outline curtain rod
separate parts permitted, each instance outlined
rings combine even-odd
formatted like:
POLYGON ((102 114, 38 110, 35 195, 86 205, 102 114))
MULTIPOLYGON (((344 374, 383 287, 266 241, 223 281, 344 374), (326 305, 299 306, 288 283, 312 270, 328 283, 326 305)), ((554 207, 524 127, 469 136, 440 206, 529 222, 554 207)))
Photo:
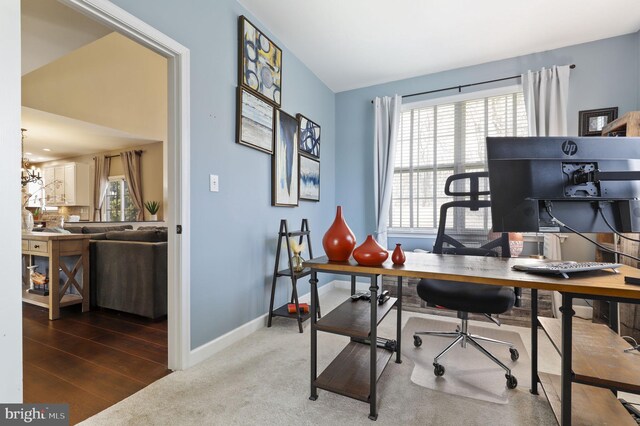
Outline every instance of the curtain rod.
MULTIPOLYGON (((513 76, 507 77, 497 79, 489 80, 468 84, 455 86, 439 89, 410 94, 401 96, 402 98, 406 98, 411 97, 423 95, 430 94, 456 89, 460 92, 464 88, 480 85, 497 82, 519 78, 522 76, 520 75, 513 76)), ((571 69, 575 69, 577 65, 572 64, 568 67, 571 69)), ((375 102, 372 99, 371 103, 375 102)))
MULTIPOLYGON (((108 155, 104 157, 106 158, 114 158, 122 156, 119 154, 115 155, 108 155)), ((144 150, 135 150, 136 153, 143 153, 146 151, 144 150)), ((97 158, 98 157, 93 157, 93 159, 97 158)))

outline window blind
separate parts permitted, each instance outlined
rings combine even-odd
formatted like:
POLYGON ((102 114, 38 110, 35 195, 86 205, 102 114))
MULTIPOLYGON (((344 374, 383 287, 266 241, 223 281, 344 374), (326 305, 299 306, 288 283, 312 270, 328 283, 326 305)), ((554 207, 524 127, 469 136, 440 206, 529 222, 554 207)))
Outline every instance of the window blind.
MULTIPOLYGON (((440 205, 452 199, 444 194, 444 185, 448 176, 459 173, 486 170, 486 152, 485 137, 490 136, 528 136, 527 123, 523 95, 521 91, 501 95, 482 97, 475 99, 427 106, 407 107, 402 113, 395 162, 389 225, 392 231, 406 231, 437 232, 440 205)), ((447 218, 447 228, 458 234, 483 234, 491 227, 487 211, 458 213, 447 218)))

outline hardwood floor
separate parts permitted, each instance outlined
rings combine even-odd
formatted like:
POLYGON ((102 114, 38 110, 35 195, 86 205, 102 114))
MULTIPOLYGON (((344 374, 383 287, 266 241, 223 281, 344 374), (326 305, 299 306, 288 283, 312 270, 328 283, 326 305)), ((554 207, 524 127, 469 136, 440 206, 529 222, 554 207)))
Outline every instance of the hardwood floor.
POLYGON ((49 321, 46 309, 23 303, 23 337, 24 403, 70 403, 70 424, 75 424, 122 400, 171 372, 167 367, 167 320, 153 321, 132 315, 106 310, 94 310, 83 314, 77 306, 62 309, 60 320, 49 321))

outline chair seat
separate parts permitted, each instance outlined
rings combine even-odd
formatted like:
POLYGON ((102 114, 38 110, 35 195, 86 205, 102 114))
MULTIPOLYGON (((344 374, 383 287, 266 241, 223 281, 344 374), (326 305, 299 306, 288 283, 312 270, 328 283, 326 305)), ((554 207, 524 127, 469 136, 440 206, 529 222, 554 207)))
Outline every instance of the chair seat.
POLYGON ((420 298, 432 304, 442 306, 448 309, 465 312, 474 313, 500 314, 505 312, 513 307, 516 299, 513 288, 489 285, 473 284, 463 282, 447 281, 431 279, 422 279, 417 286, 417 292, 420 298))

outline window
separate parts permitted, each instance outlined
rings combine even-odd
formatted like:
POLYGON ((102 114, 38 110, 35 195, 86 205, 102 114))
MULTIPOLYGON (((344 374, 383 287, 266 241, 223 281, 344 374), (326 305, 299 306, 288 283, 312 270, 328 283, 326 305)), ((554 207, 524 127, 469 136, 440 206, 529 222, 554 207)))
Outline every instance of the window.
POLYGON ((104 203, 104 221, 136 221, 138 211, 133 204, 129 194, 128 186, 124 176, 114 176, 109 178, 109 182, 107 188, 106 197, 104 203))
MULTIPOLYGON (((452 99, 403 105, 396 154, 389 224, 391 231, 435 233, 438 226, 440 206, 451 199, 444 194, 444 185, 448 176, 453 174, 486 170, 486 152, 485 137, 490 136, 528 136, 527 120, 521 88, 511 87, 498 94, 494 91, 479 98, 477 92, 473 99, 452 99)), ((448 217, 448 227, 455 234, 485 233, 491 227, 488 212, 470 213, 448 217)))

